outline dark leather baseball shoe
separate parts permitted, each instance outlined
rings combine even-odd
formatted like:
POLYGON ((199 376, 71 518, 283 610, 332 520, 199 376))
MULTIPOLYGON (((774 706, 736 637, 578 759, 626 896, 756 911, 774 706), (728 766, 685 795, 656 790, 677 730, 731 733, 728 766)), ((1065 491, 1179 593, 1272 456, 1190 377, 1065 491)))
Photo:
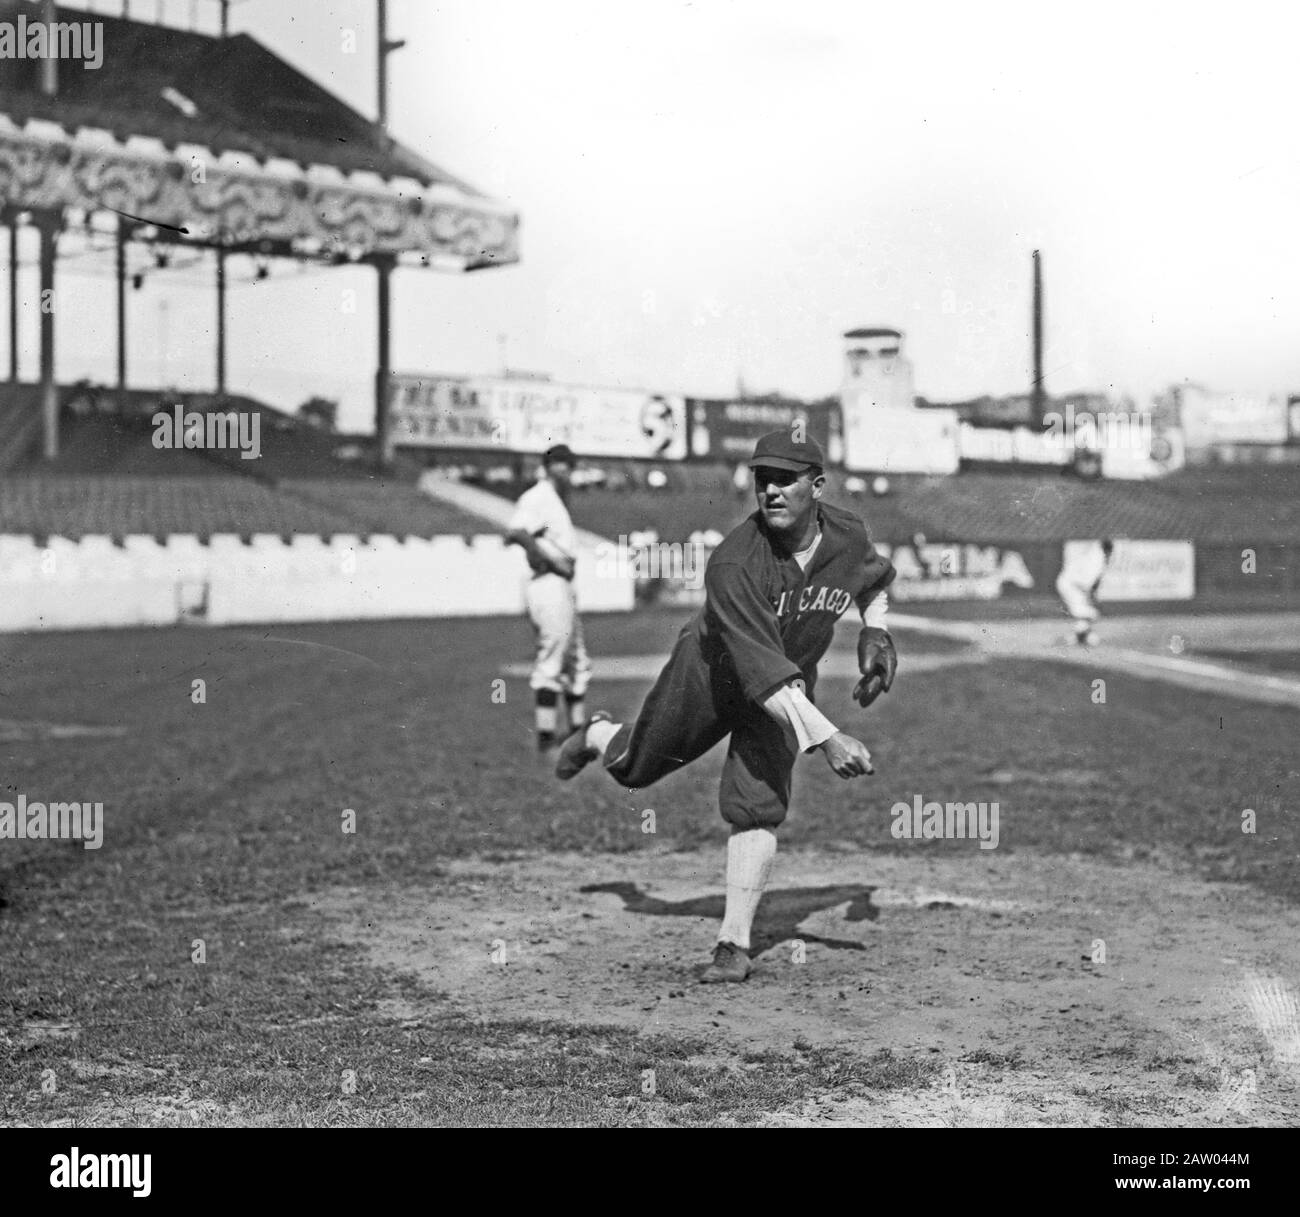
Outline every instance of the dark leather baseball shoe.
POLYGON ((612 718, 607 712, 594 712, 589 721, 572 732, 561 745, 555 768, 555 776, 561 780, 569 780, 576 776, 587 764, 601 756, 600 751, 587 743, 587 729, 594 723, 600 721, 608 721, 612 718))
POLYGON ((720 941, 715 948, 713 959, 700 978, 701 983, 731 983, 742 982, 750 975, 753 966, 747 951, 729 942, 720 941))

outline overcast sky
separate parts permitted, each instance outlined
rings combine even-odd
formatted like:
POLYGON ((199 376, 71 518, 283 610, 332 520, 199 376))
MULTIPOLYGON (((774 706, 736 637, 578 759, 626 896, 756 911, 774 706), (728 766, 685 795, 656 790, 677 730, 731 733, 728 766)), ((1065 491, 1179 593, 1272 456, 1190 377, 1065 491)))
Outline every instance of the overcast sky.
MULTIPOLYGON (((839 386, 841 331, 869 323, 902 328, 921 394, 940 400, 1023 390, 1029 375, 1030 250, 1041 247, 1047 284, 1048 391, 1111 387, 1140 396, 1187 376, 1229 390, 1300 392, 1300 87, 1294 67, 1298 20, 1280 4, 1074 6, 738 0, 391 0, 389 34, 409 44, 391 59, 391 130, 400 141, 522 212, 522 264, 463 277, 409 269, 396 275, 394 366, 411 371, 496 372, 504 334, 510 365, 580 382, 725 396, 737 385, 822 396, 839 386)), ((231 385, 290 408, 315 391, 343 398, 345 425, 367 425, 375 351, 372 271, 300 272, 283 262, 254 286, 248 266, 231 298, 231 385), (360 290, 360 313, 343 316, 338 300, 346 287, 360 290)), ((369 115, 375 101, 373 0, 245 0, 232 21, 369 115), (357 31, 357 53, 343 53, 342 29, 357 31)), ((211 299, 196 269, 152 276, 133 297, 132 379, 211 385, 211 299)), ((78 280, 82 308, 64 313, 60 373, 112 377, 111 282, 78 280)), ((188 25, 191 0, 169 0, 169 21, 188 25)), ((213 28, 216 5, 202 0, 203 27, 213 28)), ((154 16, 155 0, 136 0, 134 11, 154 16)))

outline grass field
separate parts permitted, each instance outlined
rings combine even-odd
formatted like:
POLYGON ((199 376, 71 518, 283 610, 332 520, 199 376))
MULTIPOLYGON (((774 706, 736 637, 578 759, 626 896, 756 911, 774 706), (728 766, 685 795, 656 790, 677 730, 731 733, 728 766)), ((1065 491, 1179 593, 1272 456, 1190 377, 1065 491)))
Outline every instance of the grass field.
MULTIPOLYGON (((776 873, 757 926, 760 972, 741 990, 718 995, 694 984, 720 915, 723 826, 715 807, 718 753, 645 792, 624 792, 598 771, 561 786, 533 756, 528 688, 499 670, 530 655, 530 631, 522 619, 7 637, 0 644, 5 798, 103 801, 104 845, 0 840, 0 1121, 37 1124, 824 1123, 1294 1123, 1298 1079, 1255 1006, 1295 984, 1300 920, 1297 710, 1106 673, 1106 704, 1096 704, 1088 671, 1011 656, 964 663, 962 642, 901 633, 899 684, 867 717, 848 709, 848 640, 827 659, 818 701, 848 729, 857 724, 876 757, 877 777, 844 784, 816 757, 801 761, 776 873), (999 802, 1000 845, 894 840, 889 807, 923 799, 999 802), (1096 938, 1111 943, 1110 964, 1088 958, 1096 938), (807 964, 790 966, 791 942, 807 946, 807 964), (1257 812, 1257 832, 1242 832, 1244 808, 1257 812)), ((594 656, 663 654, 682 614, 588 619, 594 656)), ((645 680, 598 681, 592 705, 626 716, 637 708, 645 680)))

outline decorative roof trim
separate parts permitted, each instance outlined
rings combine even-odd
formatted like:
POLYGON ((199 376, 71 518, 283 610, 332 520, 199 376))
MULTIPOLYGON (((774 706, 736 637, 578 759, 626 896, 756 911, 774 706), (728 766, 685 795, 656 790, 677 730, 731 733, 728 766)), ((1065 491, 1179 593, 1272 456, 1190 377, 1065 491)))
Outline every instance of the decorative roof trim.
POLYGON ((20 129, 0 114, 0 195, 19 210, 110 209, 181 229, 196 242, 256 246, 292 254, 295 244, 318 244, 322 250, 354 259, 378 255, 401 256, 403 263, 466 269, 517 262, 519 215, 506 206, 442 183, 425 189, 409 179, 388 181, 369 173, 342 174, 330 166, 301 167, 283 159, 261 163, 252 155, 226 151, 219 155, 191 144, 169 153, 158 140, 133 136, 124 144, 105 131, 81 128, 71 139, 59 125, 35 119, 20 129))

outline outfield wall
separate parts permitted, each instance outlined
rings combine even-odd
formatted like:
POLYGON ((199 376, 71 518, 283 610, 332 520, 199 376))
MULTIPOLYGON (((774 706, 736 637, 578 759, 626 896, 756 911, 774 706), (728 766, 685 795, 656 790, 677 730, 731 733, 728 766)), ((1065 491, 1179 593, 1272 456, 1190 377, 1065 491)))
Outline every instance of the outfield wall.
MULTIPOLYGON (((193 536, 127 536, 119 546, 109 537, 52 538, 42 546, 31 536, 0 535, 0 632, 172 625, 187 621, 221 625, 285 622, 510 615, 523 613, 529 573, 521 551, 496 536, 415 538, 336 536, 255 536, 248 542, 234 535, 214 535, 206 545, 193 536)), ((598 574, 594 546, 585 537, 580 543, 576 592, 583 612, 629 611, 634 605, 634 579, 598 574)))
MULTIPOLYGON (((206 545, 193 536, 127 536, 120 546, 108 537, 52 538, 43 546, 30 536, 0 535, 0 632, 172 625, 184 622, 224 625, 284 622, 521 615, 529 573, 520 551, 493 535, 399 540, 390 536, 291 537, 215 535, 206 545)), ((923 547, 920 555, 895 547, 900 577, 891 597, 897 602, 958 601, 1052 594, 1065 547, 1058 541, 969 546, 938 542, 923 547)), ((1282 607, 1300 594, 1300 546, 1260 545, 1248 562, 1241 546, 1184 543, 1190 551, 1194 589, 1188 601, 1234 595, 1267 607, 1282 607)), ((614 574, 599 537, 582 534, 576 590, 583 612, 629 612, 641 598, 694 606, 703 598, 699 588, 677 588, 671 580, 639 581, 633 573, 614 574)), ((1158 570, 1150 588, 1136 598, 1163 598, 1158 570)))
MULTIPOLYGON (((1289 607, 1300 594, 1300 545, 1262 544, 1255 547, 1162 539, 1124 539, 1117 541, 1116 554, 1098 592, 1099 603, 1232 601, 1272 609, 1289 607)), ((945 540, 928 542, 919 546, 878 544, 877 548, 894 562, 898 574, 890 592, 891 602, 902 604, 984 601, 1025 597, 1056 597, 1055 584, 1069 546, 1098 543, 1081 538, 1077 541, 1011 541, 978 545, 945 540)), ((703 603, 703 591, 698 581, 688 587, 679 577, 641 578, 637 592, 641 601, 693 607, 703 603)), ((707 556, 703 554, 695 560, 701 567, 707 556)))

